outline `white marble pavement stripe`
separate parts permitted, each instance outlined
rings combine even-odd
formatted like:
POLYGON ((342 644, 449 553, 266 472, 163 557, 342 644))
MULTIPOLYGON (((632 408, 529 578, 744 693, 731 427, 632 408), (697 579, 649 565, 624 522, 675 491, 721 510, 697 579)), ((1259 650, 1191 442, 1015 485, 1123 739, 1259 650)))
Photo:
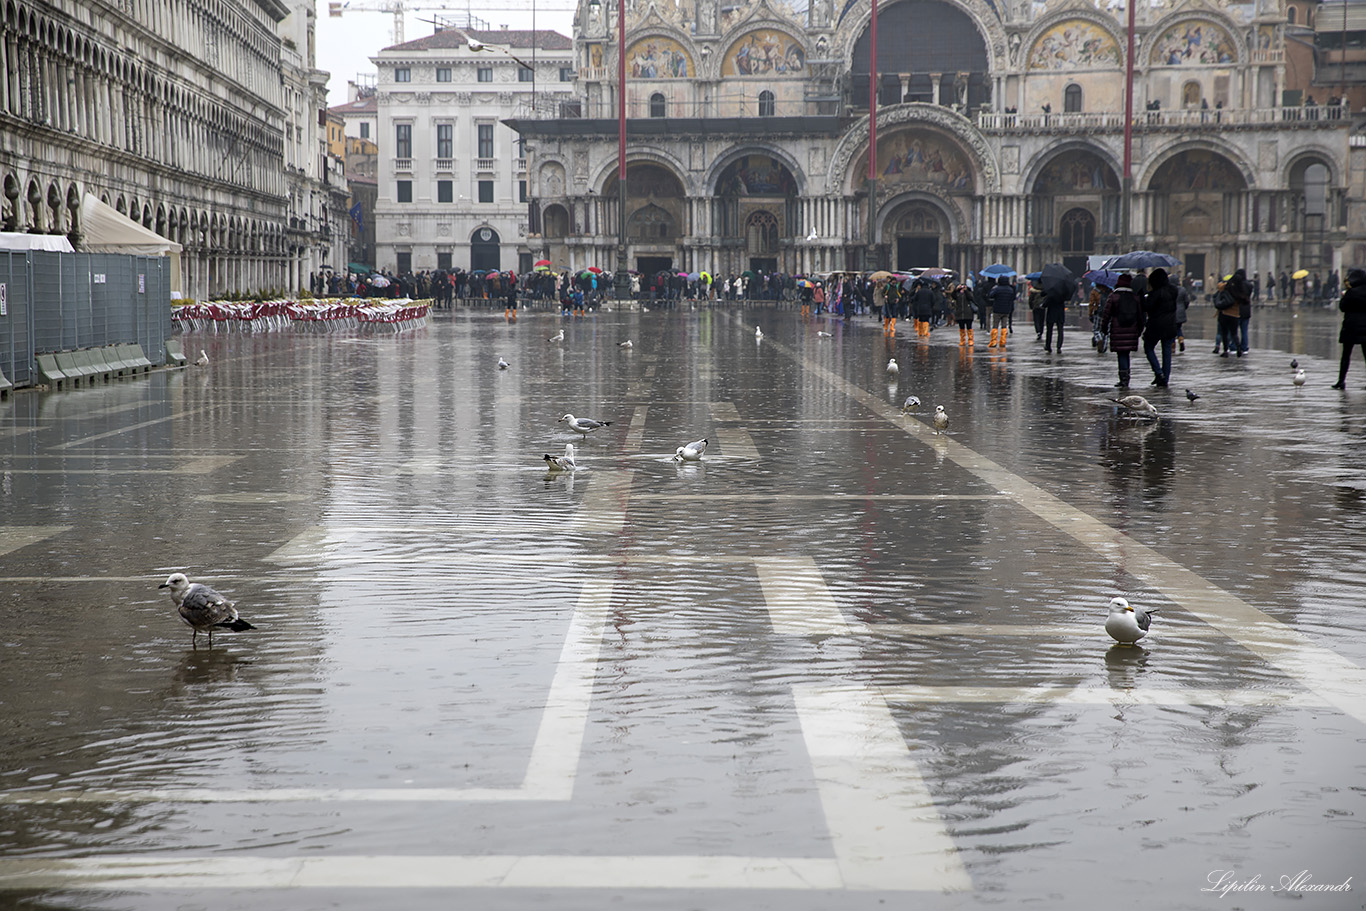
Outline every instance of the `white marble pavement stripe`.
POLYGON ((933 435, 929 425, 919 420, 904 420, 895 408, 855 384, 778 342, 769 342, 771 346, 884 419, 927 443, 945 458, 974 475, 1021 506, 1249 650, 1327 700, 1329 704, 1359 721, 1366 721, 1366 670, 1179 564, 946 435, 933 435))
POLYGON ((792 691, 843 883, 848 889, 961 891, 971 889, 971 881, 931 795, 881 694, 872 688, 795 685, 792 691))
POLYGON ((0 556, 71 530, 72 526, 60 525, 34 525, 30 526, 12 525, 0 525, 0 556))
POLYGON ((808 557, 756 557, 754 563, 772 625, 779 634, 797 636, 834 636, 849 635, 851 631, 813 559, 808 557))

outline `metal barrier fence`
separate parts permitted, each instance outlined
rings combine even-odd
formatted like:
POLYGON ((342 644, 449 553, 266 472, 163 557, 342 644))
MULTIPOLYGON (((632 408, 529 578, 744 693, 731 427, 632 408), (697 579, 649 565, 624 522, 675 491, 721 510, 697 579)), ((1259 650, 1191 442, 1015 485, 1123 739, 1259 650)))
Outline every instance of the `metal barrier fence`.
POLYGON ((98 254, 34 251, 0 253, 0 371, 17 387, 39 382, 36 354, 118 344, 138 344, 153 363, 164 363, 164 342, 171 329, 170 262, 165 258, 102 253, 98 254))
POLYGON ((392 300, 352 298, 346 299, 287 300, 256 302, 234 302, 220 301, 186 304, 173 308, 172 319, 181 331, 205 331, 216 332, 239 331, 261 332, 291 328, 302 330, 327 330, 356 328, 401 331, 425 326, 432 300, 392 300))

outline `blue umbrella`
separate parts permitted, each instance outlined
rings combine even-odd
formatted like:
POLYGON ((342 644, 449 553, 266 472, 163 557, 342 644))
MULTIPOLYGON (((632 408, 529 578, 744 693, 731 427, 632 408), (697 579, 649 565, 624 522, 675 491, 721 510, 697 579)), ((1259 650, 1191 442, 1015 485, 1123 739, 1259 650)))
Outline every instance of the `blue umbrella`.
POLYGON ((1084 278, 1091 283, 1113 289, 1117 286, 1118 277, 1122 274, 1118 271, 1108 270, 1093 270, 1084 274, 1084 278))
POLYGON ((1104 263, 1102 268, 1108 270, 1120 270, 1162 268, 1167 269, 1181 265, 1180 261, 1166 254, 1149 251, 1133 251, 1112 258, 1104 263))
POLYGON ((993 278, 998 278, 1002 276, 1014 276, 1018 273, 1011 267, 999 264, 993 264, 985 268, 979 273, 982 277, 993 278))
POLYGON ((1042 271, 1037 271, 1030 273, 1026 274, 1025 278, 1031 281, 1037 281, 1042 275, 1042 271))

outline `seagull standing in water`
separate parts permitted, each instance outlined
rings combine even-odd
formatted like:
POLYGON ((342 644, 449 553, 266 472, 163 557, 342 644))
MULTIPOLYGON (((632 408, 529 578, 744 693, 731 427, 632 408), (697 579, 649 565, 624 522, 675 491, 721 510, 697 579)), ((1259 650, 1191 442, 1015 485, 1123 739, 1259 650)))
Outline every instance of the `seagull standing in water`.
POLYGON ((195 365, 201 367, 207 366, 210 363, 209 358, 205 350, 201 349, 200 355, 195 361, 195 365))
POLYGON ((599 421, 583 418, 578 418, 571 414, 567 413, 557 422, 563 422, 568 423, 569 427, 576 432, 580 433, 586 439, 587 434, 591 432, 606 426, 610 426, 613 422, 609 421, 599 421))
POLYGON ((755 341, 761 341, 764 335, 760 326, 756 326, 755 331, 755 341))
POLYGON ((1302 369, 1298 369, 1292 380, 1293 384, 1297 387, 1300 387, 1304 385, 1306 381, 1306 372, 1302 369))
POLYGON ((547 465, 547 469, 552 472, 565 471, 575 471, 577 467, 574 456, 574 448, 572 443, 566 443, 563 456, 553 456, 547 453, 543 457, 547 465))
POLYGON ((946 431, 949 423, 949 418, 943 405, 937 405, 933 418, 933 426, 937 432, 942 433, 946 431))
POLYGON ((633 348, 633 342, 629 339, 618 343, 618 348, 629 349, 633 348))
POLYGON ((1146 636, 1150 627, 1152 613, 1157 613, 1156 609, 1148 610, 1132 607, 1123 596, 1110 599, 1109 614, 1105 623, 1105 631, 1120 644, 1126 646, 1132 646, 1140 639, 1146 636))
POLYGON ((921 406, 921 401, 916 395, 910 395, 905 401, 901 409, 901 414, 908 414, 918 410, 921 406))
POLYGON ((703 439, 689 443, 676 449, 674 459, 680 461, 700 461, 704 452, 708 445, 708 440, 704 437, 703 439))
POLYGON ((186 575, 182 573, 173 573, 158 587, 168 590, 182 620, 193 629, 192 645, 197 644, 197 634, 201 631, 207 631, 211 648, 214 628, 222 628, 238 632, 255 629, 253 625, 241 619, 233 603, 211 588, 200 583, 190 583, 186 575))
POLYGON ((562 328, 558 330, 556 334, 548 338, 548 341, 554 343, 562 342, 565 337, 564 331, 562 328))
POLYGON ((504 370, 508 369, 511 365, 503 358, 499 357, 497 366, 499 370, 504 370))
POLYGON ((886 372, 889 377, 895 377, 899 375, 899 366, 894 358, 890 358, 886 367, 886 372))
POLYGON ((1134 394, 1117 399, 1109 399, 1128 413, 1144 417, 1157 417, 1158 413, 1156 408, 1142 396, 1134 394))

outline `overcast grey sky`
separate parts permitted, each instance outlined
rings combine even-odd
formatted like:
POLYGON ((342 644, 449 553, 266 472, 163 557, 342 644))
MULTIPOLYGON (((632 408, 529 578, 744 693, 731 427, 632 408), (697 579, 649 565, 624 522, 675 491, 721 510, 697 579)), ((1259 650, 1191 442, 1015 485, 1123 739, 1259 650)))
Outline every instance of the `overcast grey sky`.
MULTIPOLYGON (((329 17, 329 0, 317 0, 317 67, 330 72, 328 106, 335 106, 347 102, 347 82, 360 73, 374 74, 375 68, 370 59, 382 49, 393 44, 393 13, 367 11, 386 5, 384 0, 353 0, 340 18, 329 17)), ((487 22, 494 30, 505 24, 514 29, 532 28, 532 0, 493 0, 497 7, 460 3, 443 3, 439 0, 404 0, 407 10, 405 14, 405 40, 413 40, 432 34, 432 24, 421 20, 443 15, 463 17, 466 13, 487 22)), ((539 29, 554 29, 569 37, 573 13, 565 8, 570 6, 570 0, 546 0, 536 7, 535 26, 539 29)))

